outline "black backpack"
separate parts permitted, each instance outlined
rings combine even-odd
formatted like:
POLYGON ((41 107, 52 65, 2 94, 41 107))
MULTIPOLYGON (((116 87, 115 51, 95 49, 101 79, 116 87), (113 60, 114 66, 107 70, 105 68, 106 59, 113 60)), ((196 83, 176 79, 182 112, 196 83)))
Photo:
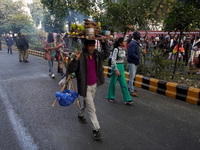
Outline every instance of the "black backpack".
MULTIPOLYGON (((110 66, 111 68, 112 57, 110 57, 108 61, 108 66, 110 66)), ((118 58, 119 49, 117 47, 118 52, 117 50, 117 58, 116 61, 118 58)), ((112 54, 113 56, 113 51, 112 54)))
POLYGON ((18 41, 19 48, 22 50, 26 50, 28 46, 27 47, 27 43, 25 39, 26 38, 20 37, 18 41))

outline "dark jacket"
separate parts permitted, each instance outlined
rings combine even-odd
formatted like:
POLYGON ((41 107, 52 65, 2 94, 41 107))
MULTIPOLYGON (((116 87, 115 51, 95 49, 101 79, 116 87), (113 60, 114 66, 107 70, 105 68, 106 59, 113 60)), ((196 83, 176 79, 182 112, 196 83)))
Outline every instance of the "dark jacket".
POLYGON ((139 43, 134 40, 130 43, 128 50, 128 54, 127 59, 128 63, 132 63, 136 65, 139 65, 139 56, 140 58, 139 49, 139 43))
POLYGON ((13 38, 11 37, 7 37, 6 40, 8 46, 12 46, 14 42, 13 38))
POLYGON ((20 36, 16 37, 16 38, 15 42, 16 40, 16 45, 19 50, 27 50, 29 48, 29 44, 28 40, 24 37, 23 36, 20 36), (23 45, 20 46, 19 41, 21 38, 23 42, 23 45))
POLYGON ((186 43, 183 45, 183 47, 185 51, 185 56, 187 59, 190 58, 192 46, 191 42, 190 44, 186 43))
MULTIPOLYGON (((88 54, 85 49, 82 52, 79 60, 73 59, 69 66, 68 71, 70 73, 71 73, 75 72, 77 80, 77 84, 78 90, 79 95, 86 97, 87 87, 87 83, 88 81, 87 76, 88 78, 87 68, 87 64, 88 54)), ((102 43, 102 47, 103 51, 102 52, 98 52, 97 50, 94 51, 94 55, 96 64, 96 68, 97 82, 97 86, 98 86, 102 85, 105 81, 103 70, 103 60, 105 60, 110 55, 110 51, 108 47, 108 44, 104 43, 102 43)))

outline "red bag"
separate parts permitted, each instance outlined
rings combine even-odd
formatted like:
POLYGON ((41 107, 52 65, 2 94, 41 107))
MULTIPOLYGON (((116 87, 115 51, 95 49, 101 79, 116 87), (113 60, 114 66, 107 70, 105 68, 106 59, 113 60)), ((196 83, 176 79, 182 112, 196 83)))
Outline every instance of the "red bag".
POLYGON ((196 65, 199 64, 199 60, 198 57, 194 57, 193 59, 193 63, 196 65))
POLYGON ((51 51, 49 50, 44 50, 44 59, 47 60, 51 60, 51 51))
POLYGON ((50 42, 49 44, 46 40, 44 46, 44 59, 47 60, 51 60, 51 49, 48 49, 51 47, 50 42))

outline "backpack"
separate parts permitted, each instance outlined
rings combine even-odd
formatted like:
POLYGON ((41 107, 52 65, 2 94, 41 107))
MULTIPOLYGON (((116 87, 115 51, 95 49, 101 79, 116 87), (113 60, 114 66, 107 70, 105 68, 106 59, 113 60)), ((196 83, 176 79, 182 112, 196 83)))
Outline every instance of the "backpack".
POLYGON ((26 50, 27 46, 27 43, 25 39, 26 38, 20 37, 18 41, 19 48, 22 50, 26 50))
MULTIPOLYGON (((108 63, 108 67, 109 65, 111 68, 112 63, 111 65, 112 61, 112 59, 113 51, 111 57, 109 57, 108 63)), ((118 58, 119 49, 117 47, 118 52, 117 50, 117 58, 116 61, 118 58)))

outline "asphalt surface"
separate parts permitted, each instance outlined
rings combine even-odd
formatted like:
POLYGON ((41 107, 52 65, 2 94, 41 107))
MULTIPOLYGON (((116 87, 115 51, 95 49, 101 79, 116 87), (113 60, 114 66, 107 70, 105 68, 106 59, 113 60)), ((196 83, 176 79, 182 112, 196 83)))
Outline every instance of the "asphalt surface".
MULTIPOLYGON (((18 53, 14 50, 13 55, 7 54, 5 48, 0 55, 0 150, 78 150, 148 150, 200 150, 200 110, 199 106, 190 104, 139 88, 137 88, 139 97, 133 99, 133 106, 124 105, 119 83, 116 86, 116 103, 111 103, 106 100, 109 83, 109 78, 106 78, 105 84, 97 89, 95 98, 95 102, 98 119, 101 127, 100 131, 103 136, 103 140, 99 141, 94 141, 91 135, 92 131, 90 124, 81 124, 77 118, 78 108, 76 103, 66 107, 61 107, 57 102, 54 108, 51 106, 55 98, 55 92, 61 91, 58 83, 62 77, 56 73, 57 66, 57 62, 55 63, 54 70, 56 78, 52 80, 48 74, 48 63, 43 58, 35 56, 29 55, 30 63, 18 62, 18 53)), ((76 80, 73 81, 76 87, 76 80)), ((89 120, 86 113, 86 118, 89 120)))

